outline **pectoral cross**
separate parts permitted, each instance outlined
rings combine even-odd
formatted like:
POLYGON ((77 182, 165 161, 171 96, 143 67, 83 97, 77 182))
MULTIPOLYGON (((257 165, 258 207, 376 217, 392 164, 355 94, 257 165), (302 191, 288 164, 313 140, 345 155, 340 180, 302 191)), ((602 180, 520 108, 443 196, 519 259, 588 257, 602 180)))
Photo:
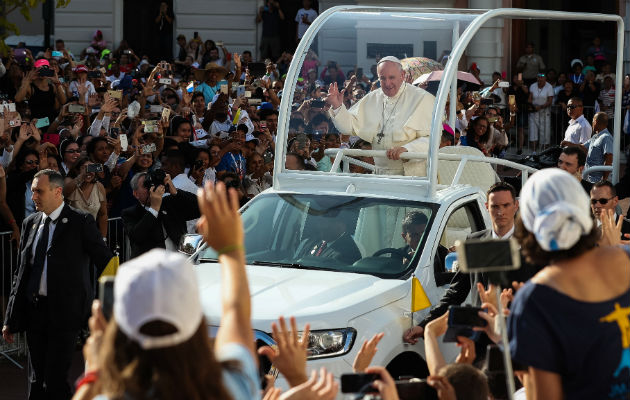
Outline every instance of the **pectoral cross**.
POLYGON ((383 129, 376 135, 378 139, 377 142, 379 144, 381 144, 381 141, 385 135, 384 136, 383 129))

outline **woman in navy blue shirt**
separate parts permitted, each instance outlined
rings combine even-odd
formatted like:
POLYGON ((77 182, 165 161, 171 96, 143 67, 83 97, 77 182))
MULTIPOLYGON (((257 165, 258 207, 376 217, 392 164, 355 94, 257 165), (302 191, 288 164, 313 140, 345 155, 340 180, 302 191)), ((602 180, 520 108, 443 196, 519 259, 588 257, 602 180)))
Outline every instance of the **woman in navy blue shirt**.
POLYGON ((521 218, 517 223, 515 235, 527 260, 533 263, 547 266, 522 287, 513 303, 509 323, 510 347, 513 359, 527 366, 533 383, 527 398, 550 400, 559 399, 627 399, 630 393, 630 261, 627 247, 611 246, 620 236, 614 230, 614 217, 605 222, 605 230, 612 234, 603 236, 589 213, 589 199, 576 179, 566 172, 554 168, 536 172, 524 186, 521 192, 521 218))

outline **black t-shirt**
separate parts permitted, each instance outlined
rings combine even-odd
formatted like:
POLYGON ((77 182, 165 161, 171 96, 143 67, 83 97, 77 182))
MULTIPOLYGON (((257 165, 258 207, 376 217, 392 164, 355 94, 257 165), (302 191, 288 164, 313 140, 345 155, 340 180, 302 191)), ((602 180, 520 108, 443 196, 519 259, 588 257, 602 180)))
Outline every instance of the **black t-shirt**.
POLYGON ((520 87, 510 86, 507 91, 508 96, 510 95, 514 95, 515 97, 516 103, 519 110, 525 110, 524 106, 528 103, 528 98, 529 94, 524 91, 525 90, 520 87))
POLYGON ((585 86, 584 89, 582 93, 583 101, 583 105, 591 107, 595 105, 595 101, 596 101, 599 95, 600 90, 600 86, 598 82, 594 82, 595 90, 592 90, 589 84, 585 82, 585 86))
POLYGON ((630 398, 630 290, 618 297, 608 301, 592 303, 575 300, 545 285, 534 284, 530 281, 516 294, 508 324, 508 332, 510 339, 510 348, 513 359, 525 365, 560 374, 566 399, 603 399, 620 400, 630 398))
POLYGON ((262 37, 275 37, 280 35, 280 18, 278 10, 273 6, 270 10, 268 6, 266 6, 261 15, 262 19, 262 37))

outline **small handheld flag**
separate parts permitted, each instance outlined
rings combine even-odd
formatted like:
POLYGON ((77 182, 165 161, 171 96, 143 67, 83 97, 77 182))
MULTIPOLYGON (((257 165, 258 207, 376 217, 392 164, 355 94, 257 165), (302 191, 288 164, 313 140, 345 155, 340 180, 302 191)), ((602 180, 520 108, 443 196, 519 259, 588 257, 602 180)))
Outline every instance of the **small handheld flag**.
POLYGON ((101 275, 102 276, 115 276, 117 272, 117 270, 119 266, 119 258, 118 253, 115 253, 115 254, 110 260, 101 275))
POLYGON ((412 290, 411 313, 431 307, 431 303, 422 286, 417 277, 413 276, 412 279, 412 290))

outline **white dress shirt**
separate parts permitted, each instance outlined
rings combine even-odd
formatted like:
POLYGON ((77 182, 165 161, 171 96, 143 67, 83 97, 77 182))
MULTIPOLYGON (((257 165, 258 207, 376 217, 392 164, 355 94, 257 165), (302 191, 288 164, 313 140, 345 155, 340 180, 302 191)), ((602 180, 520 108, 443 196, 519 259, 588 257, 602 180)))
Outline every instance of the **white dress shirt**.
POLYGON ((511 229, 504 235, 502 236, 498 236, 498 234, 493 231, 495 230, 492 230, 492 239, 508 239, 512 237, 514 233, 515 229, 515 228, 514 224, 511 229))
MULTIPOLYGON (((58 223, 58 219, 64 206, 63 201, 62 204, 49 215, 44 214, 37 229, 37 233, 33 242, 31 254, 31 264, 34 262, 36 249, 38 244, 47 218, 51 218, 52 220, 49 226, 49 235, 47 239, 47 252, 50 247, 56 225, 58 223)), ((44 259, 44 264, 40 281, 39 290, 38 294, 42 296, 47 296, 47 256, 44 259)))
POLYGON ((566 130, 564 140, 577 144, 583 144, 591 138, 592 132, 592 128, 588 121, 584 117, 584 115, 582 115, 576 119, 572 119, 569 121, 569 125, 566 130))

